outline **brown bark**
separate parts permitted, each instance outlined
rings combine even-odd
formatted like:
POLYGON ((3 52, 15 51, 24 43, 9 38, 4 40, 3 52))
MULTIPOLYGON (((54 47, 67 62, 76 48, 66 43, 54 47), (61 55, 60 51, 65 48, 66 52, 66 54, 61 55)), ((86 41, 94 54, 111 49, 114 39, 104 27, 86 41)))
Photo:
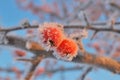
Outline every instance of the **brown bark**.
MULTIPOLYGON (((70 62, 81 63, 82 63, 91 65, 106 69, 107 70, 108 70, 115 73, 120 74, 120 63, 115 60, 112 59, 108 57, 102 56, 98 56, 88 53, 87 53, 83 55, 79 55, 70 62)), ((25 44, 27 40, 24 40, 26 39, 10 36, 7 37, 7 38, 9 42, 8 45, 13 46, 27 50, 25 47, 25 44)), ((32 52, 37 55, 44 55, 46 59, 47 58, 56 58, 52 55, 52 51, 46 52, 48 51, 40 50, 29 50, 32 52)))

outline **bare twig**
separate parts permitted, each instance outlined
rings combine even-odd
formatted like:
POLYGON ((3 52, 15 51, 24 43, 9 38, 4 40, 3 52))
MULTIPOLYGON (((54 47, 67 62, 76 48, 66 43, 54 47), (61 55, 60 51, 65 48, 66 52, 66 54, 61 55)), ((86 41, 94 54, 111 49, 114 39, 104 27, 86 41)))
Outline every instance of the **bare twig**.
POLYGON ((116 4, 116 3, 112 1, 111 3, 110 1, 110 5, 118 9, 120 9, 120 6, 116 4))
POLYGON ((95 37, 98 32, 99 31, 95 31, 92 36, 91 39, 91 40, 95 37))
MULTIPOLYGON (((0 68, 0 71, 10 72, 14 72, 17 73, 12 69, 14 68, 0 68)), ((22 74, 24 71, 18 71, 22 74)))
POLYGON ((83 66, 79 67, 75 67, 67 68, 60 69, 62 68, 51 70, 47 70, 47 72, 54 73, 59 72, 72 71, 76 70, 80 70, 84 68, 83 66))
POLYGON ((43 57, 44 56, 38 56, 34 57, 34 59, 32 61, 32 65, 30 69, 30 70, 25 78, 25 80, 31 80, 31 79, 36 68, 41 61, 43 57))
POLYGON ((30 59, 28 59, 18 58, 15 60, 20 61, 31 62, 33 61, 30 59))
POLYGON ((90 67, 86 69, 83 73, 80 78, 80 80, 85 80, 86 75, 92 70, 92 67, 90 67))
POLYGON ((84 19, 87 24, 87 28, 91 26, 89 21, 88 20, 87 16, 85 12, 83 12, 84 19))

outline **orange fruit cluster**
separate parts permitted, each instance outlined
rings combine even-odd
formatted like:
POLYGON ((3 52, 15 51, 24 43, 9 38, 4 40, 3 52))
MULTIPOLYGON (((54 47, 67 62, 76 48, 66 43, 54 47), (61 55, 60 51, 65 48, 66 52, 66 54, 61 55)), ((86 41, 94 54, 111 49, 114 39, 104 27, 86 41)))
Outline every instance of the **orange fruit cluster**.
POLYGON ((54 51, 53 56, 54 54, 57 58, 65 60, 69 60, 69 61, 73 59, 73 57, 75 57, 77 55, 78 47, 75 41, 74 40, 69 38, 64 35, 63 26, 59 24, 55 23, 45 23, 42 25, 40 25, 38 32, 39 32, 40 44, 42 44, 43 47, 47 50, 52 50, 54 51))

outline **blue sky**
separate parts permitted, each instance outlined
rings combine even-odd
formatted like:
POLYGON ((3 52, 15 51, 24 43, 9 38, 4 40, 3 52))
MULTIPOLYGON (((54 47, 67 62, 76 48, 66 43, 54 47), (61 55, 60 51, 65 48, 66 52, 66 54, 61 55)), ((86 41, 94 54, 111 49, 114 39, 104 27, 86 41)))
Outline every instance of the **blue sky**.
MULTIPOLYGON (((4 27, 4 26, 8 27, 12 26, 19 25, 20 22, 24 19, 28 19, 29 21, 38 20, 39 20, 39 18, 31 13, 32 12, 20 10, 17 6, 15 2, 15 0, 1 0, 0 5, 0 26, 4 27)), ((109 72, 102 69, 98 69, 98 71, 93 70, 91 73, 89 73, 87 77, 89 78, 89 77, 93 80, 120 80, 120 76, 119 75, 115 75, 109 72)), ((12 66, 13 62, 12 63, 13 57, 9 54, 12 54, 8 51, 10 50, 5 47, 3 50, 3 48, 1 49, 0 47, 0 67, 8 67, 8 65, 12 66)), ((81 72, 69 72, 65 73, 66 76, 70 76, 66 79, 68 80, 72 80, 76 79, 73 77, 77 77, 79 76, 81 72), (75 75, 72 74, 74 73, 75 75)), ((60 80, 56 78, 59 78, 59 74, 54 75, 55 77, 50 80, 58 80, 60 80)), ((103 14, 100 19, 103 20, 105 20, 105 18, 103 14)), ((21 64, 16 64, 16 66, 20 66, 18 67, 22 68, 21 64)), ((72 65, 68 63, 67 66, 71 66, 72 65)), ((0 74, 0 76, 2 75, 6 76, 6 74, 0 74)), ((84 41, 84 43, 88 42, 89 41, 84 41)), ((50 79, 43 79, 45 80, 49 80, 50 79)), ((67 63, 63 63, 61 64, 65 64, 67 63)))
POLYGON ((17 25, 19 24, 21 20, 26 19, 30 20, 31 21, 35 20, 39 20, 37 16, 35 16, 31 13, 29 11, 25 11, 21 10, 17 7, 16 2, 15 0, 1 0, 0 5, 0 25, 6 26, 10 26, 17 25))

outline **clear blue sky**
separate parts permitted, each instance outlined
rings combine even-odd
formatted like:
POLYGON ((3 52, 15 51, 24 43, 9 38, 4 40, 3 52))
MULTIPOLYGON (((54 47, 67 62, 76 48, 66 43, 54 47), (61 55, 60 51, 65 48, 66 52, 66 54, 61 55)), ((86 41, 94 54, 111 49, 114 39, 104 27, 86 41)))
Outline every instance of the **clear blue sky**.
POLYGON ((19 9, 16 4, 15 0, 1 0, 0 5, 0 24, 5 26, 9 26, 18 25, 19 24, 21 20, 26 19, 31 20, 29 21, 38 20, 37 16, 35 16, 31 13, 28 11, 24 11, 19 9))
MULTIPOLYGON (((35 20, 39 20, 39 18, 28 11, 25 12, 25 11, 19 9, 16 4, 15 1, 16 0, 1 0, 0 5, 0 26, 1 26, 5 27, 4 26, 8 27, 17 25, 19 24, 21 20, 26 19, 30 20, 31 21, 35 20)), ((98 71, 94 71, 94 70, 90 73, 89 73, 87 77, 92 79, 93 80, 120 80, 120 76, 116 75, 113 74, 107 71, 101 70, 103 69, 98 69, 98 71)), ((9 66, 7 65, 12 66, 12 64, 14 64, 12 60, 13 60, 13 58, 10 54, 12 53, 10 53, 8 48, 4 47, 0 47, 0 67, 7 67, 9 66)), ((69 80, 74 80, 76 76, 76 79, 80 74, 79 70, 78 72, 69 72, 65 73, 66 76, 70 76, 66 79, 69 80)), ((59 79, 59 74, 57 74, 53 76, 55 76, 55 77, 50 80, 60 80, 59 79)), ((20 67, 21 68, 25 68, 21 65, 23 64, 15 64, 15 65, 20 67)), ((2 73, 2 75, 0 72, 0 76, 4 76, 8 75, 6 73, 2 73)), ((103 16, 99 19, 105 20, 104 16, 103 16)), ((67 66, 71 66, 71 64, 67 64, 67 66)), ((43 79, 45 80, 49 80, 51 79, 43 79)), ((86 40, 85 43, 87 42, 86 40)))

